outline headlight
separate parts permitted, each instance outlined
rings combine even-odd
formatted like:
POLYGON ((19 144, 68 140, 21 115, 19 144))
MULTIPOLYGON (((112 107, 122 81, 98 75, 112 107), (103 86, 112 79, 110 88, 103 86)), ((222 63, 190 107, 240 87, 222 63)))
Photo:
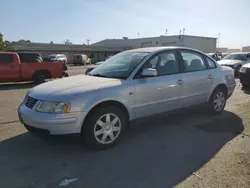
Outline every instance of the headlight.
POLYGON ((246 73, 247 68, 245 67, 241 67, 240 70, 240 72, 245 73, 246 73))
POLYGON ((54 102, 40 101, 37 106, 36 109, 36 111, 44 113, 68 113, 70 110, 70 103, 58 102, 54 102))

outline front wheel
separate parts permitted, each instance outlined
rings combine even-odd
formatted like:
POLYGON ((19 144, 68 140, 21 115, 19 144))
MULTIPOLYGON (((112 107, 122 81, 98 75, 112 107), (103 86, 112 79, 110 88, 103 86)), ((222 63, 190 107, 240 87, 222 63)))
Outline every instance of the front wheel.
POLYGON ((226 103, 227 98, 226 97, 226 92, 224 88, 222 87, 220 87, 216 89, 215 90, 212 95, 210 99, 210 107, 213 113, 218 114, 222 112, 224 110, 226 103))
POLYGON ((93 148, 100 149, 105 149, 110 147, 114 145, 122 136, 126 127, 127 121, 127 119, 125 113, 119 107, 113 106, 102 106, 95 110, 86 121, 84 125, 84 127, 82 131, 82 134, 87 145, 93 148))

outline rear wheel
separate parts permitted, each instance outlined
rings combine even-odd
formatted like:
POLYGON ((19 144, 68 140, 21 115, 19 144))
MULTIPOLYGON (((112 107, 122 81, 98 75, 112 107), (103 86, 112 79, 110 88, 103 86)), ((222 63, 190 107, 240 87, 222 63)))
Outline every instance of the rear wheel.
POLYGON ((93 148, 100 149, 105 149, 110 147, 117 143, 120 139, 124 132, 125 127, 126 129, 127 119, 125 113, 119 108, 115 106, 104 106, 95 110, 86 121, 83 129, 82 134, 87 145, 93 148))
POLYGON ((219 88, 216 88, 211 97, 210 100, 209 105, 210 103, 210 107, 213 113, 217 114, 221 113, 224 109, 226 104, 226 100, 227 100, 225 88, 221 87, 217 87, 219 88))
POLYGON ((41 73, 37 73, 34 77, 34 80, 35 84, 40 84, 45 82, 46 81, 46 77, 45 74, 41 73))

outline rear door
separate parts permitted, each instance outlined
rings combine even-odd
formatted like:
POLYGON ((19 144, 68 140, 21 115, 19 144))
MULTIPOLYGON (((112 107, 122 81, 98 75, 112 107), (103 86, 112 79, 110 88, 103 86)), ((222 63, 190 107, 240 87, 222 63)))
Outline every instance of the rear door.
POLYGON ((15 59, 17 62, 17 57, 16 60, 13 54, 4 53, 0 53, 0 81, 5 82, 18 81, 20 78, 20 68, 19 64, 15 63, 15 59))
POLYGON ((200 53, 192 50, 179 50, 179 54, 181 58, 183 67, 183 77, 182 82, 183 82, 181 86, 182 88, 181 92, 182 91, 181 95, 183 107, 186 107, 191 105, 198 104, 205 102, 207 100, 212 87, 213 87, 214 78, 215 76, 213 67, 214 68, 216 68, 216 66, 210 58, 206 59, 207 57, 200 53), (208 64, 208 60, 212 61, 211 68, 209 68, 208 64))

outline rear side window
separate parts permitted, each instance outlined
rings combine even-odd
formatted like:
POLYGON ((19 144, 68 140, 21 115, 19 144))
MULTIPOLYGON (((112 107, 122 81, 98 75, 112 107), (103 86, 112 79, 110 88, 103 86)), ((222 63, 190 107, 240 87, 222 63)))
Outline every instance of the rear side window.
POLYGON ((180 51, 181 54, 184 62, 184 72, 188 72, 199 71, 207 69, 206 63, 204 61, 202 57, 203 56, 195 52, 189 51, 180 51))
POLYGON ((13 55, 9 54, 0 54, 0 65, 4 64, 8 64, 13 62, 13 55))
POLYGON ((207 62, 208 66, 208 68, 212 69, 215 68, 216 68, 216 66, 214 62, 209 58, 206 57, 207 62))
POLYGON ((21 53, 17 54, 19 55, 21 63, 41 63, 42 61, 42 59, 39 54, 33 53, 21 53))

